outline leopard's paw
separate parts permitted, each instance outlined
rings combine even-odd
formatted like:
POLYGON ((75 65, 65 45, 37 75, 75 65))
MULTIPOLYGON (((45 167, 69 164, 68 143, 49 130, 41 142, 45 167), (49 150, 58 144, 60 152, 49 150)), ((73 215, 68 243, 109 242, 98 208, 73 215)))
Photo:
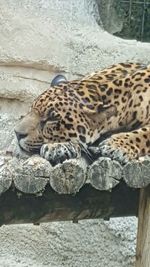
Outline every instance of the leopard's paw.
POLYGON ((100 143, 98 147, 91 147, 90 149, 94 154, 97 157, 108 157, 121 163, 121 164, 125 164, 127 163, 134 158, 134 156, 133 152, 126 148, 127 147, 121 146, 117 146, 117 143, 115 144, 114 140, 110 138, 110 139, 104 141, 100 143))
POLYGON ((66 160, 80 157, 81 155, 81 153, 80 146, 71 142, 67 142, 65 143, 58 143, 50 144, 52 143, 45 144, 41 147, 40 154, 42 157, 49 161, 52 165, 53 166, 59 163, 61 163, 66 160))

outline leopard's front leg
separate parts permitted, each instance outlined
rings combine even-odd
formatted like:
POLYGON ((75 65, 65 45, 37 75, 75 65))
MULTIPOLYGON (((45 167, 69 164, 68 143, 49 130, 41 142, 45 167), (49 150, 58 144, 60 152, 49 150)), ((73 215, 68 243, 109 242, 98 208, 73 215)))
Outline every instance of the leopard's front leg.
POLYGON ((81 149, 79 144, 75 142, 73 142, 69 141, 71 142, 57 143, 50 143, 42 145, 40 152, 40 155, 51 163, 52 165, 53 166, 59 163, 61 163, 66 160, 80 157, 81 155, 81 149))
POLYGON ((142 156, 149 155, 150 155, 150 125, 149 125, 134 131, 125 133, 121 133, 117 134, 114 135, 102 142, 101 142, 97 148, 92 148, 93 152, 99 156, 105 156, 110 157, 119 161, 124 164, 133 159, 137 159, 142 156))

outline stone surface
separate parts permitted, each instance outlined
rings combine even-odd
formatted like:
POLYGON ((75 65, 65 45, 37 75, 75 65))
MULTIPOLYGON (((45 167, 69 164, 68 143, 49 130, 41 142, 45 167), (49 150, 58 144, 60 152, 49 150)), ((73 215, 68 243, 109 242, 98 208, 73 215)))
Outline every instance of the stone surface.
MULTIPOLYGON (((13 127, 20 116, 26 112, 33 98, 38 94, 49 87, 50 80, 58 73, 62 73, 69 79, 73 77, 79 77, 87 73, 114 63, 127 60, 148 63, 149 59, 150 48, 149 44, 125 40, 112 36, 99 27, 95 19, 97 15, 96 2, 91 0, 82 1, 78 0, 72 0, 68 1, 64 0, 27 0, 21 1, 19 0, 9 1, 0 0, 1 11, 0 14, 0 30, 1 34, 0 51, 0 109, 1 113, 0 124, 0 149, 4 152, 9 149, 12 153, 20 154, 19 150, 15 146, 13 127)), ((66 267, 83 265, 81 267, 98 267, 102 266, 129 267, 133 266, 135 251, 135 244, 136 222, 136 218, 128 219, 115 219, 107 223, 100 221, 87 221, 83 222, 78 225, 70 223, 53 223, 37 227, 29 225, 25 226, 12 226, 2 227, 0 233, 0 267, 11 267, 15 266, 24 267, 33 266, 66 267)))
POLYGON ((73 224, 72 222, 60 223, 41 224, 40 226, 22 225, 2 226, 0 233, 0 266, 3 267, 46 267, 44 266, 53 267, 76 267, 80 266, 85 267, 102 267, 106 266, 111 267, 133 267, 135 248, 135 229, 137 226, 137 222, 135 218, 120 218, 116 219, 111 219, 108 223, 101 220, 86 221, 82 221, 77 224, 73 224))

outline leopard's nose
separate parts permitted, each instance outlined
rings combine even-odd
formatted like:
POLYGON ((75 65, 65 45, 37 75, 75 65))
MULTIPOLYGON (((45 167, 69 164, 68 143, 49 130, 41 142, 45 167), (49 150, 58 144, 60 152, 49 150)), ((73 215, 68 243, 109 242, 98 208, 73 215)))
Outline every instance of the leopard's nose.
POLYGON ((26 137, 27 135, 28 134, 23 134, 15 130, 15 133, 19 142, 21 139, 26 137))

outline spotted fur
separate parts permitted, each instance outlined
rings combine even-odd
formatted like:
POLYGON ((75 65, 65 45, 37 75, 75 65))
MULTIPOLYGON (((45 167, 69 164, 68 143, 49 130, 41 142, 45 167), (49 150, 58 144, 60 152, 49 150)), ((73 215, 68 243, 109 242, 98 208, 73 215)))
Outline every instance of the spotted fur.
POLYGON ((110 134, 111 137, 102 142, 102 146, 110 148, 114 150, 119 149, 130 158, 137 158, 137 157, 150 154, 150 66, 132 63, 120 63, 100 71, 98 71, 79 80, 67 81, 63 81, 59 84, 51 87, 36 98, 32 105, 30 112, 21 120, 15 130, 17 134, 20 147, 26 151, 34 153, 39 152, 43 144, 47 144, 62 143, 71 141, 75 141, 88 147, 105 134, 110 134))

